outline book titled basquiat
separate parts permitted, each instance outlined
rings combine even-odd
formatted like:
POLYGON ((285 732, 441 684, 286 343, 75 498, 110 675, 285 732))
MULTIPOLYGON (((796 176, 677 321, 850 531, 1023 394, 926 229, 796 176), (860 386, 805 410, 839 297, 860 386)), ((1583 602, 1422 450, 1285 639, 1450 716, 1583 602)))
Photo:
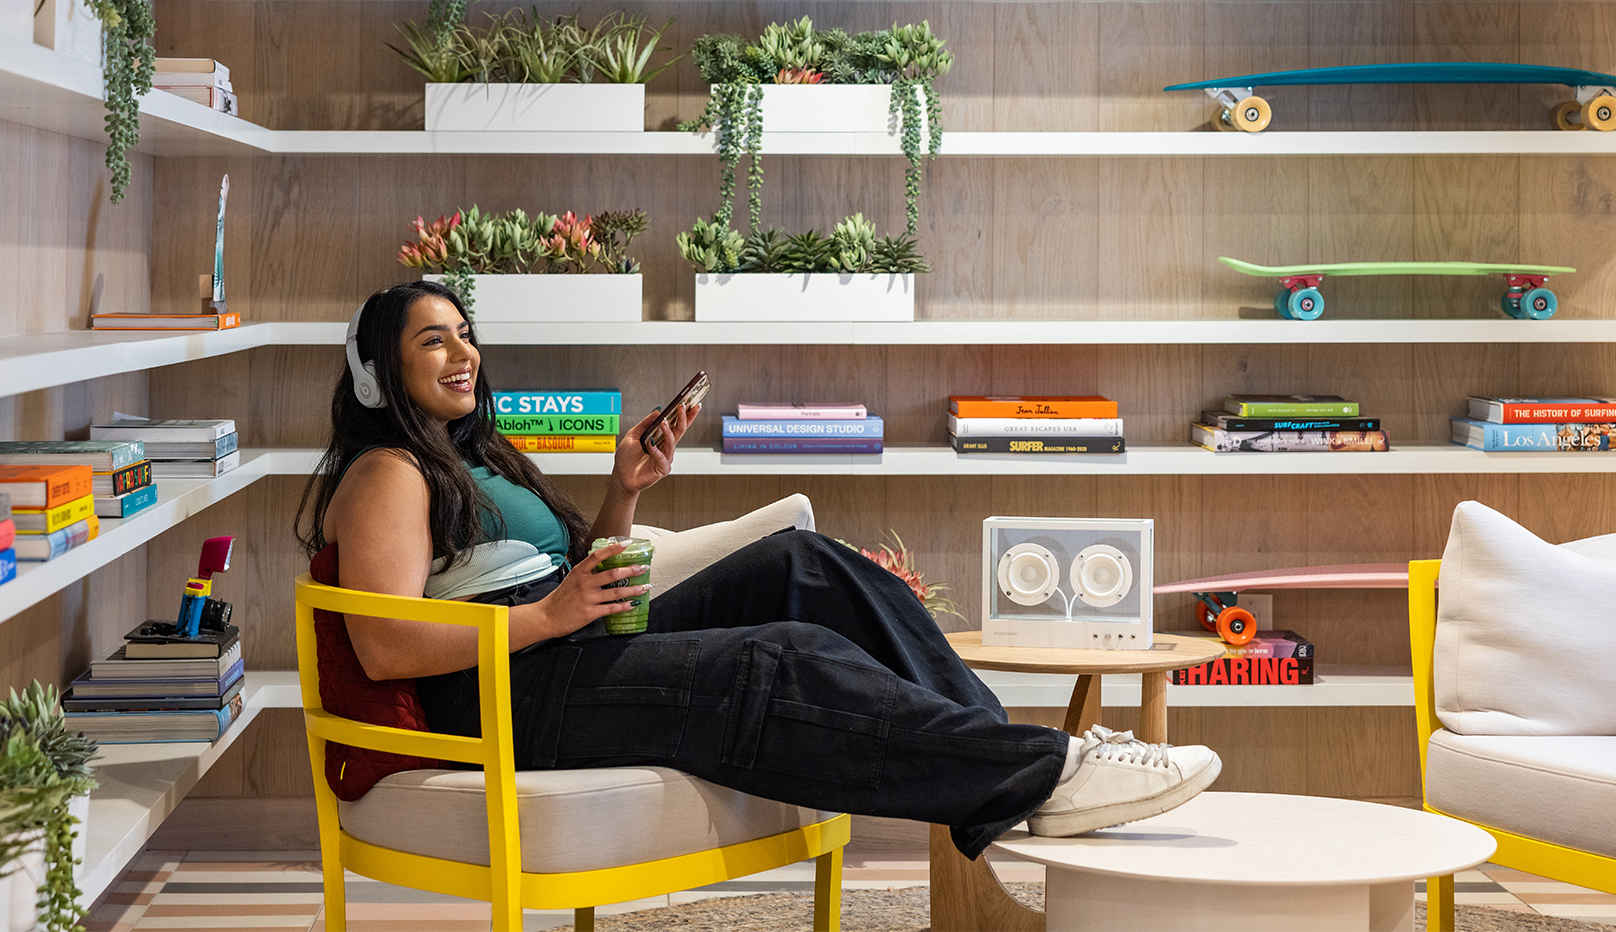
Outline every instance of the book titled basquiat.
MULTIPOLYGON (((1224 656, 1199 665, 1172 671, 1169 682, 1178 685, 1305 685, 1313 683, 1314 645, 1297 633, 1287 630, 1264 630, 1245 645, 1224 645, 1224 656)), ((1204 631, 1165 632, 1177 636, 1219 642, 1218 635, 1204 631)))
POLYGON ((1609 452, 1616 448, 1616 423, 1568 423, 1504 424, 1467 418, 1451 418, 1451 439, 1454 443, 1489 452, 1609 452))

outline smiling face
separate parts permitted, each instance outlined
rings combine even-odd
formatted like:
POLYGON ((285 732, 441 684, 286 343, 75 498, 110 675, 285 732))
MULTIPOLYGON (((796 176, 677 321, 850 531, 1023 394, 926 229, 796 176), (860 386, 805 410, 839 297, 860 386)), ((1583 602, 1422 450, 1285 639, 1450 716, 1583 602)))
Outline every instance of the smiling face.
POLYGON ((480 361, 479 351, 470 341, 470 327, 450 301, 438 296, 424 296, 411 303, 401 342, 401 371, 404 384, 412 401, 430 417, 444 424, 472 413, 476 408, 475 387, 480 361))

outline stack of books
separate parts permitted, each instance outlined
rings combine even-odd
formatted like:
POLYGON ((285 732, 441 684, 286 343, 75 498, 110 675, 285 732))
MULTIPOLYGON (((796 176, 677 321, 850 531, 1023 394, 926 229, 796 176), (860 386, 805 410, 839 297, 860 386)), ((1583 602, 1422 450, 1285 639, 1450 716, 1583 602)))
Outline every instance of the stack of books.
POLYGON ((125 636, 131 639, 76 680, 63 702, 69 731, 78 731, 101 743, 216 741, 242 713, 244 676, 239 630, 231 625, 222 632, 206 632, 210 637, 194 640, 140 640, 140 628, 125 636))
POLYGON ((571 452, 615 452, 622 408, 620 391, 612 390, 496 392, 494 398, 496 428, 520 451, 526 453, 571 452))
MULTIPOLYGON (((35 562, 52 560, 95 538, 99 532, 99 520, 95 513, 91 467, 85 464, 9 463, 0 460, 0 490, 9 500, 10 524, 15 533, 8 546, 12 551, 10 560, 35 562)), ((0 444, 0 450, 13 444, 0 444)))
MULTIPOLYGON (((91 426, 91 438, 95 440, 142 442, 148 460, 151 478, 213 478, 228 472, 240 465, 239 439, 235 423, 232 419, 188 420, 156 420, 119 415, 111 423, 91 426)), ((142 487, 126 485, 124 494, 136 494, 138 499, 142 487)), ((155 488, 148 493, 153 504, 156 500, 155 488)), ((114 482, 108 495, 115 495, 117 486, 114 482)))
POLYGON ((1489 452, 1519 451, 1600 452, 1616 449, 1616 398, 1498 398, 1471 396, 1469 400, 1469 416, 1451 418, 1451 442, 1489 452))
POLYGON ((5 486, 0 486, 0 585, 16 577, 17 564, 14 546, 15 526, 12 517, 9 493, 3 490, 5 486))
POLYGON ((160 58, 156 58, 156 66, 152 81, 153 88, 171 93, 227 114, 234 115, 238 114, 237 99, 230 82, 228 68, 210 59, 192 58, 160 58))
POLYGON ((737 404, 737 414, 722 417, 722 452, 726 454, 881 454, 884 448, 884 423, 880 417, 870 415, 863 404, 847 402, 753 402, 737 404))
POLYGON ((1120 454, 1126 450, 1117 402, 1098 396, 950 396, 948 429, 951 447, 958 453, 1087 453, 1120 454))
POLYGON ((1236 394, 1226 397, 1223 411, 1202 411, 1201 421, 1191 425, 1190 441, 1214 452, 1381 452, 1389 450, 1389 438, 1379 418, 1360 416, 1360 404, 1335 395, 1270 395, 1236 394))

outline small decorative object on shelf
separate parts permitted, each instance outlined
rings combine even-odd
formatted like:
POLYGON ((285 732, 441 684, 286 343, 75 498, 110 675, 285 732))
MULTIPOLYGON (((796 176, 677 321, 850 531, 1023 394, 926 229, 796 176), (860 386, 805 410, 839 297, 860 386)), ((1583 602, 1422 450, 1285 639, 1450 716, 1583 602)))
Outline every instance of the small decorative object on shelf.
POLYGON ((102 61, 109 141, 104 162, 112 173, 110 200, 115 204, 121 202, 130 180, 130 165, 126 153, 139 143, 139 98, 150 92, 155 71, 155 53, 149 41, 154 34, 154 18, 150 0, 88 0, 90 8, 101 22, 103 29, 102 61))
POLYGON ((87 795, 98 785, 88 764, 95 756, 95 742, 68 729, 55 687, 34 682, 20 695, 13 689, 0 706, 0 870, 19 869, 0 880, 9 886, 13 904, 35 902, 38 927, 49 932, 66 932, 77 927, 84 914, 76 867, 83 862, 84 834, 73 828, 88 816, 87 795))
POLYGON ((654 30, 643 17, 613 12, 586 29, 576 14, 547 20, 518 8, 498 17, 491 15, 482 29, 459 22, 465 8, 462 1, 457 9, 435 2, 426 28, 410 23, 398 25, 406 45, 391 47, 412 68, 426 76, 425 128, 429 131, 639 132, 644 130, 644 85, 678 61, 676 57, 651 67, 652 55, 671 48, 657 45, 674 20, 654 30))
POLYGON ((857 213, 838 224, 829 237, 813 230, 790 236, 777 229, 758 230, 746 238, 722 225, 697 220, 692 230, 676 237, 680 253, 697 271, 695 319, 699 320, 834 321, 905 321, 914 320, 914 275, 931 271, 910 236, 876 238, 873 226, 857 213))
POLYGON ((899 134, 906 159, 906 232, 913 237, 918 231, 917 201, 923 155, 937 156, 942 132, 940 100, 931 82, 950 71, 953 56, 925 23, 851 35, 840 29, 816 31, 807 16, 792 24, 771 23, 754 44, 732 34, 708 34, 695 41, 692 54, 702 76, 712 87, 703 115, 678 126, 683 131, 713 131, 721 164, 721 206, 713 221, 727 229, 733 214, 735 171, 743 154, 749 157, 749 214, 752 231, 761 228, 761 132, 861 132, 899 134))
POLYGON ((956 603, 942 595, 949 587, 936 583, 928 583, 914 566, 915 558, 914 553, 904 545, 896 531, 888 530, 896 547, 884 543, 874 550, 857 546, 837 538, 838 543, 858 551, 895 575, 908 586, 922 605, 934 619, 940 614, 948 614, 964 619, 963 615, 958 611, 956 603))
POLYGON ((504 214, 485 214, 475 207, 428 223, 419 216, 409 227, 417 233, 417 242, 402 245, 397 259, 406 266, 428 272, 425 279, 439 281, 456 291, 471 312, 477 297, 484 298, 478 322, 640 321, 643 284, 638 261, 627 255, 630 242, 649 227, 645 211, 615 211, 579 218, 570 211, 558 216, 540 213, 531 218, 520 209, 504 214))

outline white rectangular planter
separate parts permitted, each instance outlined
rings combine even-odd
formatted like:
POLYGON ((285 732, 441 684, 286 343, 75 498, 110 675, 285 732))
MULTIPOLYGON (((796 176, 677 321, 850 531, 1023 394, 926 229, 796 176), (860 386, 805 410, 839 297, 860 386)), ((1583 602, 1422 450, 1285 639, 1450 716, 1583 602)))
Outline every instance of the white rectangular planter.
POLYGON ((35 4, 34 0, 0 0, 0 34, 11 35, 25 42, 32 42, 34 34, 33 16, 35 4))
POLYGON ((102 26, 84 0, 45 0, 43 8, 32 17, 32 37, 34 43, 100 67, 102 58, 102 26))
POLYGON ((697 274, 695 316, 696 321, 776 321, 787 322, 910 321, 914 320, 914 274, 758 273, 743 273, 723 275, 697 274))
MULTIPOLYGON (((761 107, 764 132, 844 132, 877 133, 901 137, 901 115, 889 112, 892 88, 889 84, 871 85, 764 85, 761 107)), ((926 138, 925 96, 919 87, 915 89, 921 108, 923 146, 926 138)))
POLYGON ((644 132, 645 91, 644 84, 426 84, 425 129, 431 131, 614 132, 644 132))
MULTIPOLYGON (((475 322, 639 322, 642 318, 643 275, 637 274, 504 274, 474 275, 473 312, 475 322)), ((424 275, 424 280, 442 282, 442 275, 424 275)))

